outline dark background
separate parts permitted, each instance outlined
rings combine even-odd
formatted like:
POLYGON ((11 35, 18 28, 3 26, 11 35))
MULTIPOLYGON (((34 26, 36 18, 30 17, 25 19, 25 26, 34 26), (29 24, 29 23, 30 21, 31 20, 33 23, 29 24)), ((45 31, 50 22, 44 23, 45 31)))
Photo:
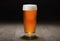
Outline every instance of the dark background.
POLYGON ((56 21, 54 22, 60 22, 60 17, 59 13, 60 15, 59 10, 59 1, 55 0, 0 0, 0 22, 23 22, 23 15, 22 11, 23 13, 22 9, 22 5, 25 4, 37 4, 38 6, 38 11, 37 18, 37 22, 44 22, 42 21, 48 22, 52 21, 52 22, 56 21))

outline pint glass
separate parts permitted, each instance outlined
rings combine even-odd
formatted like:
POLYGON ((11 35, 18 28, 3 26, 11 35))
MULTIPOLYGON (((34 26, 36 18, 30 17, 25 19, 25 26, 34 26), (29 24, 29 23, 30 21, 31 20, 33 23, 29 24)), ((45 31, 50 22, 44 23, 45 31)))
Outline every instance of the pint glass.
POLYGON ((31 35, 35 33, 36 31, 36 22, 37 10, 37 5, 35 4, 24 4, 23 7, 23 15, 24 27, 24 32, 27 34, 31 35))

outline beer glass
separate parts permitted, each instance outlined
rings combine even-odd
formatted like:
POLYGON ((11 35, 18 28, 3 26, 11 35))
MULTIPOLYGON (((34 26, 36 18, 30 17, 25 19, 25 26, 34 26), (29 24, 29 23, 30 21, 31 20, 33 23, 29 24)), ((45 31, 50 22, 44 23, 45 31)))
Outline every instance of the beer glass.
POLYGON ((37 5, 35 4, 24 4, 23 7, 23 15, 24 27, 24 32, 25 32, 27 36, 31 37, 33 34, 34 36, 34 34, 36 31, 36 22, 37 10, 37 5))

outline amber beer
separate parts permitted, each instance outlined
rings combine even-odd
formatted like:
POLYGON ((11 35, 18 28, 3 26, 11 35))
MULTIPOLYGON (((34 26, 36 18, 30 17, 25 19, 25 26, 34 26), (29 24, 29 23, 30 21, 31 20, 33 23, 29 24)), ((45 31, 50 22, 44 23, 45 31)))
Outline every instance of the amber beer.
POLYGON ((23 10, 24 22, 24 32, 28 34, 32 34, 36 32, 36 22, 37 10, 37 5, 31 4, 27 4, 23 5, 23 10))

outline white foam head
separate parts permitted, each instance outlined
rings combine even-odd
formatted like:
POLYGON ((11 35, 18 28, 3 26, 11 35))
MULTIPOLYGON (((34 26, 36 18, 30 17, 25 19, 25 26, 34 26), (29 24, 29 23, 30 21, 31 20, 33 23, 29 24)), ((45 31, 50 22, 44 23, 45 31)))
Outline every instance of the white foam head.
POLYGON ((24 4, 23 6, 23 10, 37 10, 37 5, 35 4, 24 4))

